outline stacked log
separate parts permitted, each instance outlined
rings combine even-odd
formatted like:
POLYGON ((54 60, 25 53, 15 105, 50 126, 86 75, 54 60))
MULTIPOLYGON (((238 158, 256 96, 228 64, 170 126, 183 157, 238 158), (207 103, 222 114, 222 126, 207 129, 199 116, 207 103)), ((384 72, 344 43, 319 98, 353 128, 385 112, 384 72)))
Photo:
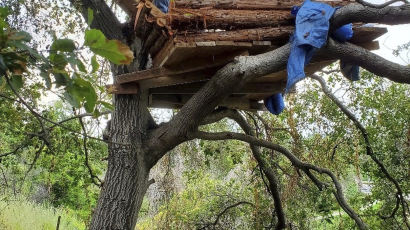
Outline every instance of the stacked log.
MULTIPOLYGON (((304 2, 300 0, 237 0, 174 0, 174 8, 182 8, 201 9, 206 8, 211 9, 231 9, 254 10, 289 10, 293 6, 300 5, 304 2)), ((342 6, 355 1, 353 0, 323 0, 319 2, 323 2, 333 6, 342 6)))
MULTIPOLYGON (((272 44, 279 44, 287 41, 293 30, 294 18, 290 13, 290 7, 302 4, 302 0, 201 0, 175 0, 171 2, 170 10, 168 14, 163 13, 148 0, 143 0, 138 3, 134 27, 136 35, 143 41, 142 52, 150 53, 153 58, 160 51, 166 42, 174 39, 174 42, 195 42, 218 41, 250 42, 257 41, 272 41, 272 44)), ((344 5, 350 2, 350 0, 331 0, 323 2, 333 5, 344 5)))
POLYGON ((167 18, 167 24, 171 26, 171 28, 179 30, 183 28, 183 30, 194 30, 211 29, 232 30, 248 28, 271 27, 275 27, 285 25, 290 25, 294 24, 294 17, 286 10, 238 10, 204 9, 173 8, 170 12, 167 18))

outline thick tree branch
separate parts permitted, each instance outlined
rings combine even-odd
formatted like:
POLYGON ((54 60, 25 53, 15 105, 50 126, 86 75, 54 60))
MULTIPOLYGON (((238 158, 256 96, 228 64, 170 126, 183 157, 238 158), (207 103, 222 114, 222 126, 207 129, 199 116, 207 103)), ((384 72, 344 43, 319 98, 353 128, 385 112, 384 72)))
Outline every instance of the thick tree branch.
MULTIPOLYGON (((377 75, 399 83, 405 83, 410 84, 410 66, 405 66, 394 63, 383 58, 363 48, 350 43, 340 43, 330 38, 325 48, 329 56, 334 58, 338 58, 342 60, 345 60, 358 65, 377 75)), ((410 18, 410 14, 408 17, 410 18)))
POLYGON ((378 23, 392 25, 405 24, 410 23, 410 4, 406 4, 401 6, 388 6, 381 9, 365 6, 358 4, 354 3, 345 6, 337 10, 333 16, 331 20, 331 24, 332 28, 337 28, 343 25, 350 23, 354 23, 358 22, 365 23, 378 23))
POLYGON ((382 4, 373 4, 363 0, 357 0, 355 1, 365 6, 371 7, 379 9, 383 8, 392 4, 398 2, 408 3, 408 1, 404 0, 393 0, 386 2, 382 4))
POLYGON ((211 80, 194 95, 183 107, 180 111, 171 121, 152 132, 147 147, 153 150, 152 159, 149 160, 154 164, 169 150, 173 148, 177 145, 187 140, 187 134, 196 130, 202 120, 213 111, 220 101, 227 97, 236 89, 241 87, 247 82, 253 79, 270 73, 279 71, 285 67, 290 51, 290 45, 287 44, 275 50, 264 54, 248 57, 237 57, 234 62, 227 65, 216 73, 211 80))
MULTIPOLYGON (((331 99, 348 118, 353 122, 356 127, 360 132, 364 140, 366 147, 366 152, 369 157, 373 160, 388 180, 393 183, 397 191, 398 196, 397 197, 401 202, 403 210, 403 218, 405 223, 408 228, 410 228, 410 226, 407 220, 407 215, 406 211, 408 206, 403 194, 401 187, 397 181, 393 178, 384 165, 376 156, 373 151, 370 141, 368 133, 366 129, 356 117, 353 112, 350 111, 331 91, 327 86, 325 80, 318 75, 314 74, 310 76, 310 77, 318 81, 320 84, 324 93, 331 99)), ((394 215, 397 210, 395 208, 390 216, 394 216, 394 215)))
POLYGON ((330 177, 335 187, 336 191, 332 191, 342 209, 354 220, 360 229, 368 229, 367 226, 355 212, 348 204, 344 197, 341 185, 337 178, 330 170, 323 168, 307 163, 303 162, 285 148, 279 145, 244 134, 229 132, 209 133, 199 131, 188 135, 189 139, 196 139, 194 138, 209 140, 228 140, 232 139, 239 140, 246 142, 250 144, 259 146, 274 150, 281 153, 296 167, 301 169, 305 172, 311 170, 321 174, 325 174, 330 177))
POLYGON ((90 28, 100 29, 108 39, 112 39, 125 40, 122 31, 122 26, 110 8, 106 3, 105 0, 70 0, 71 4, 79 9, 79 10, 86 21, 88 20, 88 8, 92 9, 94 13, 94 18, 90 28))

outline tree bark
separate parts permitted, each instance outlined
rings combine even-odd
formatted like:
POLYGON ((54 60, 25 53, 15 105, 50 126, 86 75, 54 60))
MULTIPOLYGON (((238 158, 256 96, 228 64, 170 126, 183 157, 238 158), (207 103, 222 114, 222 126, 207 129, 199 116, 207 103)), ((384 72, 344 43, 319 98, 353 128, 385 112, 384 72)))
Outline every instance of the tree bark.
MULTIPOLYGON (((175 8, 190 8, 197 9, 204 8, 227 9, 246 9, 255 10, 260 9, 258 10, 264 9, 263 10, 267 9, 271 10, 280 9, 289 9, 295 5, 300 5, 304 2, 301 0, 289 0, 285 1, 275 0, 256 0, 252 1, 246 0, 175 0, 175 8)), ((337 5, 339 6, 344 5, 349 3, 349 1, 343 0, 336 0, 334 1, 322 1, 334 6, 337 5)))
MULTIPOLYGON (((109 125, 109 146, 108 167, 105 178, 96 209, 94 211, 90 229, 95 230, 107 229, 112 230, 134 229, 138 217, 138 213, 148 186, 153 182, 148 181, 149 172, 151 168, 146 159, 149 154, 149 149, 145 148, 144 142, 147 136, 147 131, 155 126, 155 124, 148 110, 148 96, 146 91, 141 91, 136 95, 115 95, 114 100, 115 109, 112 115, 111 121, 109 125)), ((118 75, 133 72, 139 70, 139 59, 135 58, 133 64, 126 66, 118 66, 112 65, 112 71, 114 75, 118 75)), ((138 38, 134 38, 134 43, 130 45, 137 57, 143 52, 141 48, 142 44, 138 38)))
POLYGON ((139 95, 118 95, 115 99, 115 110, 112 116, 110 131, 110 139, 108 163, 108 168, 105 178, 105 182, 101 191, 97 206, 94 212, 91 224, 90 229, 95 230, 107 229, 112 230, 134 229, 144 195, 149 185, 148 176, 150 168, 146 164, 144 156, 148 155, 147 150, 143 148, 142 142, 146 132, 147 120, 141 105, 143 101, 140 93, 139 95))
POLYGON ((182 9, 176 8, 171 10, 171 11, 167 17, 168 24, 174 29, 188 30, 191 29, 224 29, 228 30, 246 28, 275 27, 282 25, 290 25, 294 24, 294 18, 289 11, 279 10, 238 10, 192 9, 182 9))
POLYGON ((288 41, 290 36, 294 30, 294 27, 286 26, 287 27, 269 28, 261 28, 238 30, 233 31, 211 32, 203 32, 191 34, 185 34, 181 32, 176 36, 174 41, 179 42, 191 42, 214 41, 241 41, 245 42, 250 41, 271 41, 275 44, 282 45, 288 41))

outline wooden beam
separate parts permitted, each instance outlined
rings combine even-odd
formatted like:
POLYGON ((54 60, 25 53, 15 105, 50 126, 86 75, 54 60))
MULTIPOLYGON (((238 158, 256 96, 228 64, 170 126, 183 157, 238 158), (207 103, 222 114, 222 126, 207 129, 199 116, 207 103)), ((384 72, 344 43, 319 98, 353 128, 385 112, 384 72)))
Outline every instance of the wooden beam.
MULTIPOLYGON (((236 89, 232 94, 247 94, 251 93, 256 94, 264 94, 269 93, 274 94, 283 91, 284 87, 285 87, 286 83, 280 81, 278 82, 272 82, 264 83, 266 82, 256 83, 249 83, 240 89, 236 89)), ((206 84, 206 80, 202 82, 196 82, 187 84, 183 84, 171 86, 155 88, 151 88, 149 92, 152 94, 194 94, 206 84)))
POLYGON ((285 26, 281 27, 274 27, 258 28, 235 30, 230 31, 210 32, 201 32, 189 34, 177 34, 175 38, 175 42, 195 42, 218 41, 231 41, 244 42, 263 41, 270 41, 275 43, 273 44, 281 44, 285 43, 289 40, 289 36, 293 33, 295 27, 291 26, 285 26))
MULTIPOLYGON (((163 108, 178 109, 182 107, 193 95, 159 95, 154 94, 150 95, 149 106, 153 108, 163 108)), ((244 98, 233 97, 229 97, 219 104, 220 106, 237 109, 250 111, 265 110, 264 104, 257 101, 244 98)))
POLYGON ((107 85, 106 86, 107 92, 111 94, 137 94, 139 91, 139 87, 137 83, 127 83, 125 84, 107 85))
MULTIPOLYGON (((177 78, 182 74, 187 73, 196 74, 195 72, 200 70, 207 69, 211 69, 215 67, 222 66, 230 62, 237 56, 247 56, 248 52, 245 50, 236 51, 213 57, 202 58, 200 57, 193 59, 188 62, 182 63, 175 68, 172 69, 163 67, 155 68, 147 70, 130 73, 117 76, 115 83, 120 84, 130 82, 146 80, 161 77, 170 77, 174 75, 178 75, 177 78)), ((147 85, 149 81, 145 81, 144 85, 147 85)), ((155 86, 154 82, 150 85, 155 86)))

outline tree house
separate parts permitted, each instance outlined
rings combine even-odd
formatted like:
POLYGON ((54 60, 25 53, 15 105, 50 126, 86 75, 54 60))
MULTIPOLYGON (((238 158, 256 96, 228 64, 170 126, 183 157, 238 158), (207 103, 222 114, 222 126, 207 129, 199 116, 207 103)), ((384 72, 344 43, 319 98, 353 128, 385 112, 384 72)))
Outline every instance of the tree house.
MULTIPOLYGON (((294 17, 289 13, 292 6, 302 4, 303 0, 289 0, 285 1, 265 0, 179 0, 171 1, 168 13, 164 13, 154 6, 152 2, 146 0, 138 2, 136 6, 129 11, 135 14, 135 32, 143 41, 142 51, 150 54, 152 58, 152 69, 117 76, 115 84, 108 86, 109 93, 120 94, 135 94, 141 89, 149 89, 149 106, 155 108, 180 108, 222 67, 233 60, 236 56, 245 55, 255 55, 273 50, 287 43, 294 28, 294 17)), ((285 70, 259 78, 237 90, 227 99, 219 105, 244 110, 264 110, 263 99, 275 93, 281 92, 285 89, 287 75, 285 70)), ((357 24, 354 28, 354 36, 350 42, 370 50, 379 49, 378 42, 373 40, 387 32, 386 28, 374 27, 361 27, 357 24)), ((321 59, 318 61, 313 60, 305 69, 306 74, 312 73, 337 60, 321 59)), ((334 6, 342 6, 351 2, 346 0, 335 0, 331 1, 321 1, 334 6)))

